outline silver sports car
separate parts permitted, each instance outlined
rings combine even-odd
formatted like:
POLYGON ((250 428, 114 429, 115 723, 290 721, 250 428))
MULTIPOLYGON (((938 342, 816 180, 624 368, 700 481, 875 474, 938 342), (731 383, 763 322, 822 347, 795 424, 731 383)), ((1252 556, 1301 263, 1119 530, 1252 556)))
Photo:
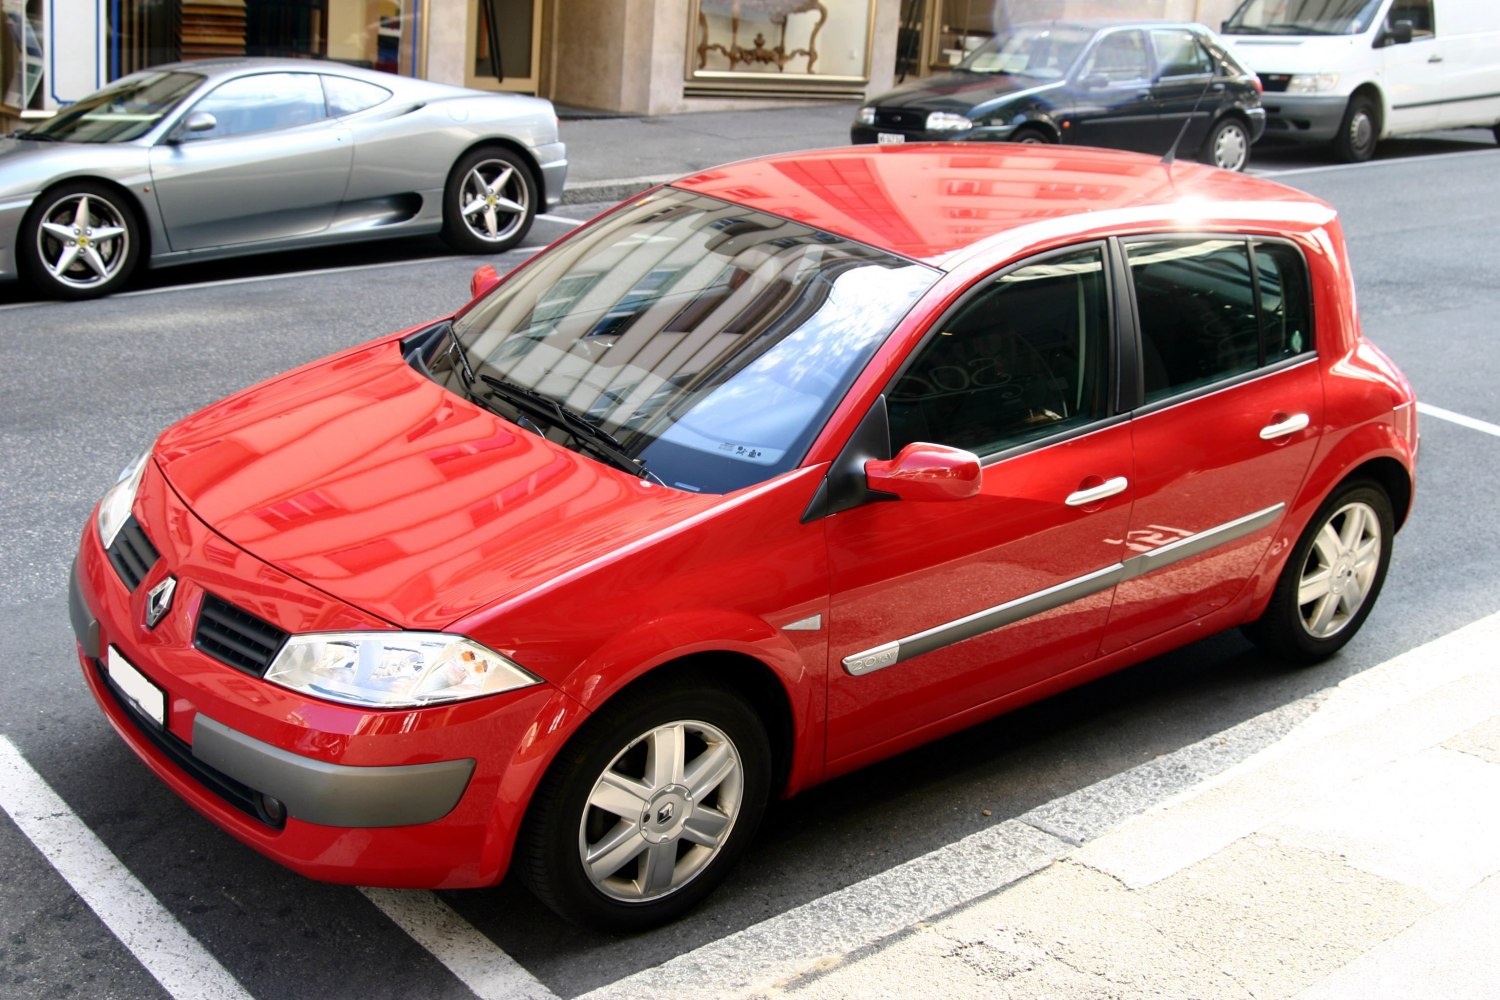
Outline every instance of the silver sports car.
POLYGON ((126 76, 35 127, 0 139, 0 278, 22 277, 43 294, 65 298, 97 297, 119 289, 142 260, 156 266, 329 243, 438 232, 459 251, 479 253, 507 250, 523 238, 540 206, 559 203, 568 164, 551 103, 541 98, 486 93, 323 62, 241 58, 165 65, 126 76))

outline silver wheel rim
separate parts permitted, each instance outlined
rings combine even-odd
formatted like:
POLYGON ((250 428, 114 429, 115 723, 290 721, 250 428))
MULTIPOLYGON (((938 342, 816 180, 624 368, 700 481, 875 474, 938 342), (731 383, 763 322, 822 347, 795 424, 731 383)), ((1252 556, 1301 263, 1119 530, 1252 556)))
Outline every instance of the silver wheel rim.
POLYGON ((475 164, 466 174, 459 191, 459 211, 466 227, 478 239, 488 242, 499 242, 511 237, 524 222, 529 206, 529 192, 518 168, 506 160, 492 159, 475 164))
POLYGON ((1034 132, 1025 132, 1017 142, 1020 144, 1046 144, 1046 140, 1041 136, 1034 132))
POLYGON ((1237 125, 1232 125, 1221 130, 1216 137, 1213 152, 1213 160, 1215 165, 1224 169, 1237 171, 1242 168, 1247 158, 1249 145, 1245 131, 1237 125))
POLYGON ((720 729, 699 721, 679 721, 658 726, 636 738, 615 757, 593 785, 579 826, 578 854, 591 883, 608 898, 628 903, 646 902, 678 891, 706 868, 727 841, 740 810, 744 791, 744 769, 737 749, 720 729))
POLYGON ((1374 138, 1374 126, 1372 117, 1365 111, 1361 110, 1352 115, 1348 128, 1348 137, 1351 148, 1358 153, 1362 153, 1370 147, 1374 138))
POLYGON ((1317 639, 1328 639, 1345 629, 1366 603, 1376 578, 1382 554, 1383 540, 1380 522, 1375 510, 1365 503, 1355 502, 1342 507, 1325 522, 1316 535, 1301 573, 1298 595, 1299 618, 1308 634, 1317 639))
POLYGON ((91 194, 71 194, 58 199, 42 214, 36 233, 38 257, 51 277, 62 285, 79 289, 93 288, 110 281, 119 274, 128 257, 130 236, 125 216, 118 207, 106 199, 91 194))

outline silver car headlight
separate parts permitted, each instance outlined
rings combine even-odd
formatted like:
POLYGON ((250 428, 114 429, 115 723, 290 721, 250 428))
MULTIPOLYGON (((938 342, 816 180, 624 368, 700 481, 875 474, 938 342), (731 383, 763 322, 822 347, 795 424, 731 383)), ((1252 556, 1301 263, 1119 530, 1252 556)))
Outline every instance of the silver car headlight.
POLYGON ((968 129, 973 127, 973 122, 968 118, 962 115, 946 112, 933 112, 928 115, 926 122, 926 129, 930 131, 948 131, 968 129))
POLYGON ((1314 94, 1330 92, 1336 88, 1340 77, 1338 73, 1321 73, 1319 74, 1299 74, 1291 76, 1288 82, 1286 92, 1296 94, 1314 94))
POLYGON ((151 453, 150 448, 122 471, 117 480, 104 494, 98 506, 96 525, 104 548, 108 549, 129 517, 141 481, 151 453))
POLYGON ((864 125, 874 125, 876 122, 876 108, 872 106, 866 106, 859 109, 857 116, 857 123, 864 125))
POLYGON ((364 707, 389 708, 415 707, 485 696, 536 685, 542 681, 507 658, 470 639, 440 632, 367 632, 317 633, 290 636, 263 677, 275 684, 319 698, 364 707))

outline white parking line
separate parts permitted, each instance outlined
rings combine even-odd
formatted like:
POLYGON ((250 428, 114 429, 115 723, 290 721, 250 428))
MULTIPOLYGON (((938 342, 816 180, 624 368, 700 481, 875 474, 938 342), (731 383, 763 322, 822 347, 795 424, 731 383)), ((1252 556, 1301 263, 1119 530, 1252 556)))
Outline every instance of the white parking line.
MULTIPOLYGON (((1252 171, 1257 177, 1276 178, 1297 175, 1371 168, 1378 168, 1402 165, 1429 165, 1434 158, 1418 156, 1366 161, 1359 163, 1344 163, 1292 168, 1280 170, 1252 171)), ((1444 161, 1455 158, 1485 155, 1493 155, 1498 151, 1494 148, 1476 148, 1478 149, 1444 153, 1440 158, 1444 161)))
POLYGON ((1495 424, 1473 418, 1436 406, 1418 401, 1417 406, 1418 412, 1424 416, 1446 421, 1474 430, 1495 436, 1500 437, 1500 425, 1495 424))
POLYGON ((117 938, 170 995, 183 1000, 249 1000, 250 995, 145 888, 37 774, 8 739, 0 735, 0 806, 117 938))
POLYGON ((556 996, 488 938, 467 922, 431 892, 364 888, 360 891, 390 919, 441 962, 481 1000, 559 1000, 556 996))

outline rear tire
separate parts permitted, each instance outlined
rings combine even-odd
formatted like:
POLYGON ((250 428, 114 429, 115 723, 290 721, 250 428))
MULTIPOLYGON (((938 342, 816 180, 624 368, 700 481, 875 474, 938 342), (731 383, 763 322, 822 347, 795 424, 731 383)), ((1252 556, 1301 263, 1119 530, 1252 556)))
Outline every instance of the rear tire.
POLYGON ((527 165, 517 154, 505 149, 490 148, 473 151, 459 160, 450 173, 443 197, 443 239, 455 249, 467 253, 499 253, 515 247, 526 235, 536 214, 538 197, 535 182, 527 165))
POLYGON ((1281 573, 1264 615, 1242 629, 1257 645, 1294 664, 1309 665, 1331 657, 1356 634, 1376 602, 1388 568, 1395 529, 1391 503, 1385 491, 1370 481, 1356 480, 1340 486, 1328 497, 1308 524, 1281 573))
POLYGON ((1335 152, 1342 161, 1350 163, 1365 162, 1373 156, 1379 138, 1379 126, 1375 104, 1366 96, 1353 96, 1350 101, 1333 144, 1335 152))
POLYGON ((1249 162, 1251 142, 1249 130, 1245 123, 1234 117, 1225 117, 1215 124, 1200 150, 1200 159, 1207 164, 1231 171, 1243 171, 1249 162))
POLYGON ((668 687, 652 685, 607 705, 585 724, 555 760, 534 797, 518 842, 517 873, 540 899, 567 920, 609 931, 641 931, 678 918, 708 895, 723 879, 753 839, 768 800, 771 769, 770 742, 756 713, 742 697, 728 689, 686 682, 668 687))

